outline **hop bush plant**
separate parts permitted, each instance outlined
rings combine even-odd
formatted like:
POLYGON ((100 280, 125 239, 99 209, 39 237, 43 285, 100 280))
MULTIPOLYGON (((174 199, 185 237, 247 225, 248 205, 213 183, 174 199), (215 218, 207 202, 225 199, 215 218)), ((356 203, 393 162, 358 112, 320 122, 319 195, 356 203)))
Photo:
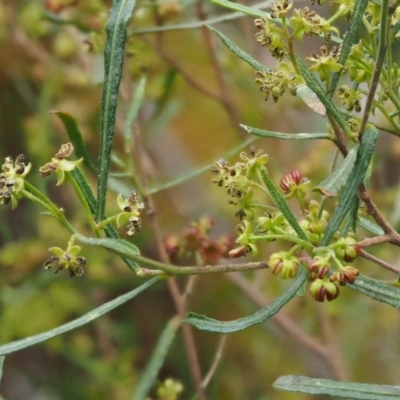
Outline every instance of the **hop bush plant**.
MULTIPOLYGON (((333 161, 328 175, 321 182, 293 167, 277 179, 270 164, 276 154, 269 154, 255 146, 239 153, 239 161, 233 164, 227 159, 221 158, 213 164, 211 181, 221 190, 232 216, 237 222, 236 230, 228 231, 216 239, 212 234, 217 219, 203 218, 190 220, 181 234, 174 232, 162 235, 153 195, 147 184, 149 176, 145 168, 143 144, 128 141, 143 103, 144 79, 132 74, 137 81, 124 137, 126 154, 134 147, 137 159, 130 164, 118 158, 113 139, 117 128, 117 110, 126 46, 134 46, 130 41, 136 34, 127 27, 135 6, 134 0, 115 0, 110 9, 104 35, 102 4, 81 5, 73 1, 45 1, 47 22, 69 24, 90 32, 87 43, 93 53, 104 45, 104 80, 102 92, 99 150, 97 167, 91 160, 92 156, 73 117, 63 112, 55 112, 67 131, 68 138, 55 155, 40 167, 25 163, 26 155, 5 158, 0 176, 0 204, 13 212, 25 198, 42 209, 43 214, 54 218, 71 236, 62 249, 51 242, 49 250, 53 255, 43 262, 44 268, 59 272, 65 269, 71 278, 84 279, 84 272, 91 268, 89 257, 81 255, 91 246, 104 249, 123 261, 142 282, 139 286, 72 321, 40 334, 0 345, 1 366, 5 356, 42 342, 90 322, 156 285, 167 284, 178 314, 168 322, 131 398, 146 399, 152 389, 157 399, 177 399, 185 389, 180 381, 168 378, 158 385, 155 380, 178 329, 182 329, 195 395, 201 400, 208 398, 207 386, 215 370, 213 365, 206 377, 202 376, 192 328, 226 334, 236 332, 264 322, 279 312, 287 303, 308 292, 304 301, 331 302, 339 298, 349 288, 361 293, 352 292, 350 296, 366 296, 400 310, 399 270, 388 262, 370 254, 367 250, 370 246, 386 243, 400 247, 400 235, 372 199, 372 180, 375 170, 373 159, 378 136, 392 134, 397 140, 400 130, 400 107, 398 63, 395 50, 400 28, 400 5, 398 1, 336 0, 329 9, 329 16, 322 16, 321 2, 301 6, 290 0, 272 1, 265 11, 224 0, 214 0, 217 5, 254 17, 254 43, 261 46, 274 62, 273 66, 262 65, 213 26, 202 27, 210 51, 213 33, 237 57, 254 68, 254 86, 258 86, 264 99, 273 107, 283 103, 287 94, 299 97, 311 111, 325 118, 326 127, 322 133, 282 133, 244 125, 239 126, 242 131, 259 137, 286 140, 329 140, 332 144, 333 161), (187 297, 193 287, 191 277, 182 291, 175 279, 180 276, 195 276, 266 269, 281 289, 280 279, 291 282, 275 300, 255 313, 229 321, 221 321, 189 311, 187 297), (35 167, 43 179, 56 175, 56 186, 70 185, 86 219, 86 228, 74 226, 73 219, 39 187, 29 180, 35 167), (364 275, 359 259, 369 260, 397 275, 388 283, 364 275), (137 241, 143 228, 153 231, 158 257, 145 257, 137 241), (88 27, 76 20, 64 18, 62 12, 79 6, 87 13, 101 10, 88 27), (132 179, 128 194, 112 190, 121 174, 112 173, 113 165, 119 165, 132 179), (313 37, 313 48, 304 56, 299 55, 303 43, 313 37), (110 200, 120 209, 110 216, 110 200), (91 188, 92 178, 96 179, 97 194, 91 188)), ((281 376, 273 385, 279 389, 349 398, 388 399, 400 396, 400 387, 343 382, 296 376, 281 376)), ((155 9, 160 33, 162 22, 183 12, 180 7, 155 9)), ((234 114, 228 97, 221 96, 220 100, 238 129, 240 122, 234 114)), ((159 36, 155 46, 167 61, 172 59, 163 53, 159 36)), ((204 19, 202 4, 198 1, 197 12, 200 19, 204 19)), ((194 77, 184 75, 195 87, 200 85, 194 77)), ((39 36, 49 31, 47 25, 35 32, 39 36)), ((212 54, 215 65, 218 59, 212 54)))

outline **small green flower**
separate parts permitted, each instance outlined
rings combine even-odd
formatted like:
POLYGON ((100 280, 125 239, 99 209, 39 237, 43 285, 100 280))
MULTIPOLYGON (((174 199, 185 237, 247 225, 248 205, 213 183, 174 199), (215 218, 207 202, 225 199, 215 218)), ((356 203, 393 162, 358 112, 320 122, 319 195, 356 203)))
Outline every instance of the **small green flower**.
POLYGON ((246 177, 249 179, 254 179, 257 175, 257 170, 268 162, 268 155, 266 154, 260 149, 256 151, 254 147, 250 147, 250 156, 244 151, 240 153, 240 158, 244 161, 243 166, 247 172, 246 173, 246 177))
POLYGON ((309 69, 314 72, 319 72, 320 77, 322 81, 328 81, 331 72, 335 72, 340 71, 343 67, 342 65, 336 62, 336 49, 332 52, 328 52, 327 46, 323 46, 319 49, 321 49, 321 55, 318 55, 314 52, 312 52, 312 57, 306 57, 306 59, 314 64, 309 69))
POLYGON ((57 179, 57 186, 63 184, 65 181, 65 172, 71 171, 77 167, 83 160, 82 158, 78 160, 74 161, 68 161, 67 159, 72 153, 74 149, 72 143, 67 143, 62 145, 58 153, 52 159, 50 162, 39 168, 39 171, 42 177, 47 177, 53 172, 55 172, 57 179))
POLYGON ((214 168, 210 171, 217 175, 212 181, 220 187, 224 187, 226 190, 229 196, 234 197, 240 198, 246 192, 248 184, 248 179, 243 174, 245 169, 245 165, 241 163, 237 163, 233 166, 229 166, 229 163, 226 161, 221 159, 214 164, 214 168))
POLYGON ((338 258, 347 262, 351 262, 357 257, 360 252, 360 248, 356 245, 357 241, 352 237, 339 238, 335 243, 330 246, 334 251, 338 258))
POLYGON ((287 223, 284 216, 281 212, 277 212, 272 214, 267 213, 267 215, 258 217, 257 219, 258 227, 259 225, 258 232, 261 234, 271 235, 276 234, 282 234, 282 229, 283 231, 287 227, 287 223))
POLYGON ((269 267, 273 275, 280 275, 282 279, 291 279, 297 276, 298 271, 300 266, 300 261, 297 257, 292 255, 289 252, 283 251, 276 253, 272 254, 269 260, 269 267))
POLYGON ((246 254, 253 253, 254 255, 257 254, 258 250, 256 245, 255 244, 255 240, 252 238, 253 234, 253 230, 251 225, 249 221, 246 220, 242 222, 244 223, 237 226, 236 230, 239 235, 237 239, 236 240, 236 244, 247 249, 246 254))
POLYGON ((74 235, 69 242, 67 249, 65 251, 58 247, 53 247, 48 250, 54 254, 44 264, 45 269, 55 268, 55 273, 57 273, 63 269, 66 269, 71 277, 81 277, 84 273, 83 266, 87 263, 86 258, 78 255, 81 250, 81 246, 74 245, 75 237, 74 235))
POLYGON ((128 236, 133 236, 137 232, 141 231, 141 225, 140 210, 144 208, 144 204, 139 202, 138 193, 137 191, 133 191, 131 195, 128 199, 124 199, 120 193, 117 198, 117 203, 122 212, 118 214, 116 222, 118 227, 127 224, 127 229, 126 229, 128 236))
POLYGON ((303 178, 300 172, 295 170, 288 173, 286 173, 280 181, 280 186, 286 194, 285 196, 287 199, 291 199, 295 197, 298 199, 303 199, 306 195, 310 189, 311 181, 307 178, 303 178))
POLYGON ((316 256, 309 262, 307 266, 310 272, 310 275, 309 280, 322 279, 328 275, 330 268, 329 261, 329 257, 316 256))
POLYGON ((293 37, 299 41, 303 40, 304 35, 309 36, 318 36, 324 33, 325 41, 329 41, 332 32, 339 36, 339 31, 334 27, 329 24, 325 19, 319 16, 316 12, 311 10, 307 7, 302 8, 304 9, 294 11, 294 15, 290 19, 290 25, 294 30, 293 37))
POLYGON ((360 102, 362 94, 359 90, 355 90, 351 88, 350 88, 346 85, 342 85, 337 91, 338 96, 344 106, 346 106, 348 112, 349 111, 353 111, 353 109, 357 112, 361 112, 361 102, 360 102))
POLYGON ((24 162, 24 155, 20 154, 16 159, 14 163, 11 157, 7 157, 2 167, 2 171, 3 171, 0 175, 0 205, 7 205, 11 200, 13 210, 17 205, 17 201, 21 196, 20 192, 24 189, 24 180, 26 176, 29 172, 31 168, 31 164, 30 163, 26 166, 24 162))

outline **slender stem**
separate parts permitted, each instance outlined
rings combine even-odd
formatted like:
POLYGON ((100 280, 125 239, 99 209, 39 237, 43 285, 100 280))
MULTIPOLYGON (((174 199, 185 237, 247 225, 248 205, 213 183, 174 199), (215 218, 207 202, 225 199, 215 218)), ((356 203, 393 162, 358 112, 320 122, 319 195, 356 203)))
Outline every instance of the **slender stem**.
POLYGON ((379 37, 378 48, 374 71, 371 79, 369 92, 367 97, 363 116, 361 122, 358 134, 358 138, 361 139, 366 127, 373 103, 376 91, 379 83, 379 79, 381 74, 385 59, 386 52, 389 45, 389 41, 390 25, 389 20, 391 16, 389 13, 389 0, 382 0, 381 7, 379 37))
POLYGON ((64 214, 64 210, 59 208, 44 195, 36 188, 31 184, 25 180, 25 188, 21 192, 22 195, 32 201, 46 209, 50 212, 52 216, 58 220, 69 232, 73 234, 77 233, 76 229, 69 223, 64 214))
MULTIPOLYGON (((161 271, 170 275, 198 275, 229 272, 246 271, 263 269, 268 268, 268 264, 265 262, 255 262, 235 264, 206 265, 204 266, 177 266, 152 260, 139 255, 131 255, 129 258, 140 264, 145 265, 151 268, 150 270, 157 270, 159 275, 161 271)), ((147 275, 148 270, 144 269, 142 274, 140 269, 137 275, 147 275)))
POLYGON ((267 235, 250 235, 249 238, 251 240, 284 240, 288 241, 292 243, 296 243, 302 246, 302 247, 311 251, 314 247, 312 244, 298 237, 289 235, 288 235, 287 235, 265 234, 267 235))
POLYGON ((381 236, 377 236, 372 238, 368 238, 364 239, 357 243, 355 245, 361 248, 368 247, 377 244, 391 241, 391 236, 389 235, 383 235, 381 236))
POLYGON ((396 268, 390 264, 372 255, 364 250, 361 250, 361 251, 360 255, 364 258, 377 264, 399 275, 400 275, 400 270, 396 268))

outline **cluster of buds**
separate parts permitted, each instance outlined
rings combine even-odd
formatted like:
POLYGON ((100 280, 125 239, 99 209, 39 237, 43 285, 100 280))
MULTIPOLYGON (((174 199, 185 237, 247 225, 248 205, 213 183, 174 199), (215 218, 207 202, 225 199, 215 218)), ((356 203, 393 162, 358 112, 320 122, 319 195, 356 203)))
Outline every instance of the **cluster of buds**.
POLYGON ((342 103, 346 107, 348 111, 353 111, 353 109, 357 112, 361 112, 361 92, 358 90, 352 89, 347 86, 348 85, 344 85, 339 88, 337 92, 339 99, 341 99, 342 103))
POLYGON ((210 238, 210 232, 215 223, 212 218, 203 218, 198 221, 193 223, 188 227, 184 229, 181 237, 174 235, 169 235, 164 238, 164 246, 171 259, 176 259, 195 254, 199 256, 204 264, 215 264, 219 262, 221 258, 229 258, 228 254, 232 247, 233 243, 233 238, 225 236, 217 240, 210 238))
POLYGON ((53 247, 48 250, 54 254, 44 264, 45 269, 55 268, 54 272, 57 273, 63 269, 67 270, 71 278, 72 277, 81 277, 84 273, 83 266, 86 265, 86 258, 78 255, 81 250, 81 246, 74 245, 75 237, 73 236, 69 242, 67 249, 65 251, 58 247, 53 247))
POLYGON ((121 194, 118 195, 117 200, 118 207, 123 211, 118 214, 116 221, 118 227, 127 224, 126 231, 128 236, 133 236, 137 232, 141 232, 141 225, 140 210, 144 209, 144 204, 139 201, 138 191, 133 191, 128 199, 124 199, 121 194))
POLYGON ((51 160, 43 166, 39 168, 39 172, 43 178, 47 177, 54 172, 57 177, 57 185, 62 185, 65 181, 65 172, 69 172, 76 168, 82 161, 83 159, 72 161, 66 160, 72 153, 74 149, 72 143, 67 143, 62 145, 60 149, 56 154, 51 160))
POLYGON ((24 188, 24 178, 29 172, 31 168, 31 164, 25 165, 24 161, 24 157, 21 153, 16 159, 14 163, 11 157, 7 157, 2 167, 2 172, 0 175, 0 205, 6 205, 12 202, 12 208, 16 207, 19 194, 24 188))

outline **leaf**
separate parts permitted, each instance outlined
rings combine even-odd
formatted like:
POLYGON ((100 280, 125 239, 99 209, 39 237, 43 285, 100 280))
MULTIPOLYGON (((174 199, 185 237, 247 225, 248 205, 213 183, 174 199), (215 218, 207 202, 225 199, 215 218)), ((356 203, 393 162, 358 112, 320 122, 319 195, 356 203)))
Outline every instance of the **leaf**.
POLYGON ((327 112, 334 118, 339 125, 345 132, 349 132, 349 128, 345 120, 342 115, 338 110, 324 90, 314 75, 310 71, 307 66, 300 57, 296 55, 296 60, 300 70, 301 74, 305 81, 307 85, 316 95, 322 103, 326 108, 327 112))
POLYGON ((264 66, 248 54, 242 50, 237 46, 228 38, 219 31, 209 25, 205 25, 208 29, 215 33, 218 37, 225 45, 229 49, 240 58, 254 68, 259 71, 266 71, 269 69, 268 68, 264 66))
POLYGON ((319 139, 332 139, 332 137, 327 133, 291 133, 293 134, 262 130, 257 128, 250 127, 245 125, 239 125, 251 134, 262 137, 276 138, 286 140, 296 140, 319 139))
POLYGON ((316 378, 312 378, 301 376, 281 376, 274 382, 273 387, 286 391, 306 393, 320 395, 325 395, 350 399, 371 400, 392 400, 400 398, 400 386, 396 386, 369 384, 348 382, 341 382, 332 380, 316 378))
POLYGON ((74 147, 75 152, 78 158, 83 158, 83 161, 86 166, 96 172, 96 168, 91 159, 81 133, 74 118, 69 114, 64 112, 56 111, 50 111, 59 117, 67 131, 69 138, 72 143, 74 147))
POLYGON ((298 85, 297 90, 296 88, 296 93, 301 100, 310 108, 315 112, 322 116, 326 116, 326 109, 325 107, 319 99, 317 95, 309 88, 305 85, 298 85))
POLYGON ((353 284, 346 285, 351 289, 358 291, 377 301, 385 303, 395 308, 400 310, 400 288, 395 286, 391 286, 381 281, 363 276, 358 276, 353 284))
MULTIPOLYGON (((347 59, 351 49, 354 43, 358 40, 360 36, 359 32, 359 28, 362 23, 362 20, 365 14, 365 11, 368 4, 368 0, 357 0, 352 11, 350 24, 349 25, 344 39, 340 50, 340 54, 337 62, 342 65, 345 65, 347 59)), ((330 96, 332 97, 335 91, 343 70, 340 70, 334 73, 330 87, 330 96)))
POLYGON ((385 234, 383 230, 380 226, 364 217, 360 217, 358 220, 358 224, 363 227, 363 228, 376 235, 380 236, 385 234))
POLYGON ((4 356, 0 356, 0 382, 1 384, 1 380, 3 375, 3 369, 5 358, 4 356))
POLYGON ((329 221, 323 238, 319 246, 326 246, 335 234, 346 215, 351 208, 354 202, 358 201, 358 194, 359 188, 362 183, 367 172, 368 167, 372 157, 378 135, 378 131, 374 128, 368 128, 365 132, 361 140, 361 144, 357 153, 357 158, 350 179, 345 187, 333 214, 329 221))
POLYGON ((109 312, 128 301, 155 284, 162 280, 163 278, 158 276, 153 278, 131 291, 112 300, 74 320, 68 323, 64 324, 46 332, 19 340, 0 346, 0 356, 9 354, 37 344, 69 331, 75 329, 92 321, 109 312))
POLYGON ((324 195, 328 197, 335 197, 338 193, 341 188, 347 183, 350 176, 353 171, 353 168, 356 161, 359 145, 356 145, 351 148, 346 157, 331 174, 314 189, 312 190, 319 191, 324 195))
POLYGON ((190 312, 184 321, 200 330, 204 330, 212 332, 223 333, 230 333, 242 330, 254 325, 263 323, 274 315, 287 303, 293 298, 306 281, 308 277, 308 273, 306 269, 302 267, 299 272, 293 284, 278 298, 269 305, 249 316, 231 321, 221 321, 206 317, 206 316, 190 312))
POLYGON ((124 130, 124 135, 125 143, 129 143, 132 135, 132 126, 135 121, 143 102, 146 82, 146 78, 143 76, 139 81, 136 88, 134 96, 130 105, 126 119, 124 130))
POLYGON ((126 38, 126 24, 131 15, 135 4, 135 0, 114 0, 110 13, 106 28, 107 36, 105 47, 105 76, 102 96, 101 107, 100 136, 100 148, 98 172, 99 173, 98 184, 98 199, 96 217, 96 221, 100 222, 104 215, 106 199, 107 185, 110 163, 111 152, 115 130, 115 125, 116 111, 120 81, 122 76, 122 71, 124 56, 124 50, 126 38))
POLYGON ((147 397, 156 379, 158 373, 163 364, 169 348, 175 337, 177 328, 180 326, 176 318, 172 318, 168 323, 161 334, 149 361, 146 366, 140 378, 139 382, 135 385, 135 390, 131 398, 133 400, 145 400, 147 397))
MULTIPOLYGON (((213 168, 214 162, 207 164, 194 170, 185 172, 183 175, 168 182, 164 184, 160 184, 149 189, 148 189, 147 193, 150 195, 173 187, 183 183, 205 172, 209 171, 213 168)), ((225 159, 236 155, 240 151, 248 146, 255 141, 256 137, 251 137, 245 141, 234 147, 224 154, 221 158, 225 159)))
POLYGON ((266 168, 262 168, 259 172, 261 179, 266 186, 275 204, 282 213, 287 221, 293 228, 300 238, 308 242, 309 241, 306 235, 298 223, 296 218, 291 211, 282 195, 278 191, 268 174, 266 168))
POLYGON ((224 0, 212 0, 211 2, 212 4, 219 5, 225 8, 240 12, 248 15, 260 18, 264 18, 268 15, 266 12, 250 7, 241 4, 230 2, 232 1, 224 0))
POLYGON ((136 246, 131 243, 127 241, 122 239, 102 238, 98 238, 86 237, 80 234, 75 234, 79 242, 94 246, 99 246, 104 248, 114 253, 127 258, 140 254, 139 250, 136 246))

